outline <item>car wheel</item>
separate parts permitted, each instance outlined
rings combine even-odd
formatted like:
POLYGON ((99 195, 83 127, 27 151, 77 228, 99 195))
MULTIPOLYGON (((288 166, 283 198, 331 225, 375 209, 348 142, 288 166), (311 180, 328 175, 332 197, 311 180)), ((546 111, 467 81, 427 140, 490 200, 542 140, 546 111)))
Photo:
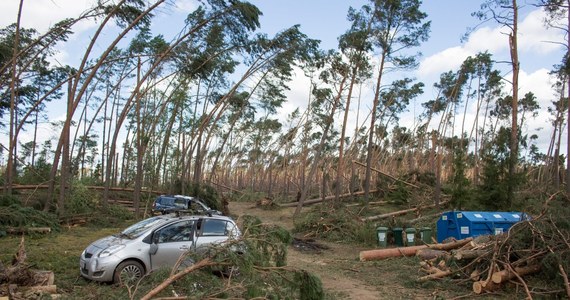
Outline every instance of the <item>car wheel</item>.
POLYGON ((122 285, 124 284, 129 285, 137 284, 136 283, 144 274, 144 267, 138 262, 133 260, 129 260, 123 262, 118 265, 115 271, 113 279, 114 283, 122 285))

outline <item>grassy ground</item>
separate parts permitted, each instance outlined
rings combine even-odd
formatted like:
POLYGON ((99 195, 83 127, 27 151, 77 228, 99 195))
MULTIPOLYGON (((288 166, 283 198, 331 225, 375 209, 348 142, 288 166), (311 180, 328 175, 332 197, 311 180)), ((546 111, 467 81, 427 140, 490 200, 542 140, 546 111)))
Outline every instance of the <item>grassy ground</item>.
MULTIPOLYGON (((419 270, 419 262, 417 258, 397 258, 380 261, 362 262, 358 260, 359 251, 375 248, 375 246, 339 241, 319 241, 329 247, 320 253, 303 253, 290 246, 288 253, 288 264, 292 267, 306 270, 317 275, 323 283, 327 299, 451 299, 457 297, 473 298, 470 282, 458 282, 447 279, 422 283, 416 280, 423 275, 419 270)), ((62 228, 61 232, 42 235, 25 236, 25 243, 28 257, 27 261, 33 269, 54 271, 55 275, 55 283, 63 299, 120 299, 139 298, 164 278, 165 274, 155 274, 145 279, 137 291, 113 285, 90 282, 79 277, 79 255, 92 242, 100 238, 121 231, 127 224, 109 226, 62 228)), ((230 208, 234 217, 239 220, 242 215, 247 214, 258 216, 262 221, 278 225, 293 230, 292 209, 261 210, 252 203, 244 202, 231 202, 230 208)), ((20 237, 14 236, 0 237, 0 261, 7 267, 18 248, 20 237)), ((518 295, 501 292, 493 295, 478 296, 477 299, 516 299, 518 295)), ((387 220, 386 227, 393 224, 398 225, 406 220, 387 220)), ((392 207, 377 207, 378 212, 396 210, 392 207)), ((160 296, 173 296, 168 289, 160 296)))

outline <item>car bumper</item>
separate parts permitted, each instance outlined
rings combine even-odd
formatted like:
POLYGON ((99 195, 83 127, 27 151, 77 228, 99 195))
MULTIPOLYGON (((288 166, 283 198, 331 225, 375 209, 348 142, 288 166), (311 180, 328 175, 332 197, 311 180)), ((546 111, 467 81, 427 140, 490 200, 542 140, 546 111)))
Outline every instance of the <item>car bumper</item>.
POLYGON ((101 258, 97 258, 93 257, 88 259, 83 257, 80 258, 80 272, 81 276, 87 279, 95 281, 104 282, 109 282, 113 280, 114 271, 116 267, 120 262, 118 259, 114 259, 111 255, 111 257, 101 258))

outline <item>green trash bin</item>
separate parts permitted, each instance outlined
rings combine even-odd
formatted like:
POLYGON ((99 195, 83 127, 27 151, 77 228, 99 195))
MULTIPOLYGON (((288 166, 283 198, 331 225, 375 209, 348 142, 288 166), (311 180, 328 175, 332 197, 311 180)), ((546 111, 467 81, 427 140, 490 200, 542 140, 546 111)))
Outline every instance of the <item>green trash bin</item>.
POLYGON ((420 230, 420 235, 421 241, 425 244, 431 244, 432 242, 432 229, 429 227, 422 227, 420 230))
POLYGON ((416 236, 416 229, 414 228, 406 228, 405 231, 405 235, 406 237, 405 242, 406 246, 411 246, 415 245, 416 239, 415 234, 416 236))
POLYGON ((377 233, 378 245, 385 248, 387 245, 387 237, 388 229, 389 228, 380 226, 381 227, 377 227, 377 233))
POLYGON ((394 244, 399 247, 405 246, 404 245, 402 232, 403 234, 403 228, 399 227, 394 227, 392 229, 394 236, 394 244))

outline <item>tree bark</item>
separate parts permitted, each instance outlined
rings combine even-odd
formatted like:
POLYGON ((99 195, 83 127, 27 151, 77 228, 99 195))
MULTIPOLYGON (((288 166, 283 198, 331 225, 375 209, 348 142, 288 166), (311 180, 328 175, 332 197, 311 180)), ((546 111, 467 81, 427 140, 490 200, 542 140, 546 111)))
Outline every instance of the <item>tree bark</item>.
POLYGON ((509 269, 507 269, 493 273, 490 279, 495 283, 499 284, 501 283, 517 277, 516 274, 522 277, 526 275, 531 274, 538 272, 541 268, 541 264, 532 265, 523 267, 515 267, 513 272, 509 269))
POLYGON ((208 266, 215 265, 216 263, 212 261, 208 258, 206 258, 196 263, 173 275, 168 278, 163 282, 154 288, 141 298, 141 300, 150 300, 159 293, 177 280, 188 274, 192 272, 208 266))
POLYGON ((517 124, 518 104, 518 81, 520 64, 518 57, 518 46, 517 42, 518 38, 518 9, 516 0, 512 0, 513 18, 512 31, 509 35, 509 40, 510 52, 512 67, 512 104, 511 102, 512 117, 510 149, 511 151, 510 155, 509 172, 510 181, 508 194, 509 202, 512 203, 514 195, 514 181, 516 169, 518 161, 518 128, 517 124))
POLYGON ((18 11, 15 33, 13 48, 12 66, 12 71, 10 85, 10 112, 9 147, 8 156, 4 194, 9 196, 12 192, 11 187, 13 185, 14 169, 15 146, 17 142, 14 129, 18 125, 14 123, 17 104, 17 96, 16 87, 17 89, 16 81, 18 80, 17 71, 18 54, 19 52, 20 37, 19 33, 20 27, 22 9, 24 0, 20 0, 18 11))
POLYGON ((365 180, 364 189, 365 193, 364 197, 366 202, 368 202, 370 197, 371 173, 373 150, 373 138, 375 133, 376 111, 379 105, 379 101, 381 84, 385 61, 386 59, 387 53, 383 52, 381 57, 379 70, 378 71, 378 76, 376 84, 375 94, 371 111, 371 117, 367 149, 367 155, 365 175, 365 180))
MULTIPOLYGON (((334 116, 339 102, 341 97, 343 88, 347 78, 343 76, 337 95, 334 100, 332 104, 331 111, 326 122, 325 128, 323 128, 323 133, 319 144, 315 154, 314 155, 314 160, 310 170, 308 178, 311 179, 315 176, 315 173, 320 162, 325 143, 329 133, 330 128, 332 125, 334 116)), ((311 184, 306 184, 303 188, 295 211, 294 213, 294 217, 298 216, 301 211, 309 190, 311 184)))
POLYGON ((454 249, 459 248, 473 240, 472 238, 466 238, 466 239, 455 241, 450 243, 442 244, 435 244, 406 247, 397 248, 381 249, 369 250, 360 252, 360 261, 379 260, 392 257, 409 256, 414 256, 419 250, 426 249, 430 249, 448 251, 454 249))

